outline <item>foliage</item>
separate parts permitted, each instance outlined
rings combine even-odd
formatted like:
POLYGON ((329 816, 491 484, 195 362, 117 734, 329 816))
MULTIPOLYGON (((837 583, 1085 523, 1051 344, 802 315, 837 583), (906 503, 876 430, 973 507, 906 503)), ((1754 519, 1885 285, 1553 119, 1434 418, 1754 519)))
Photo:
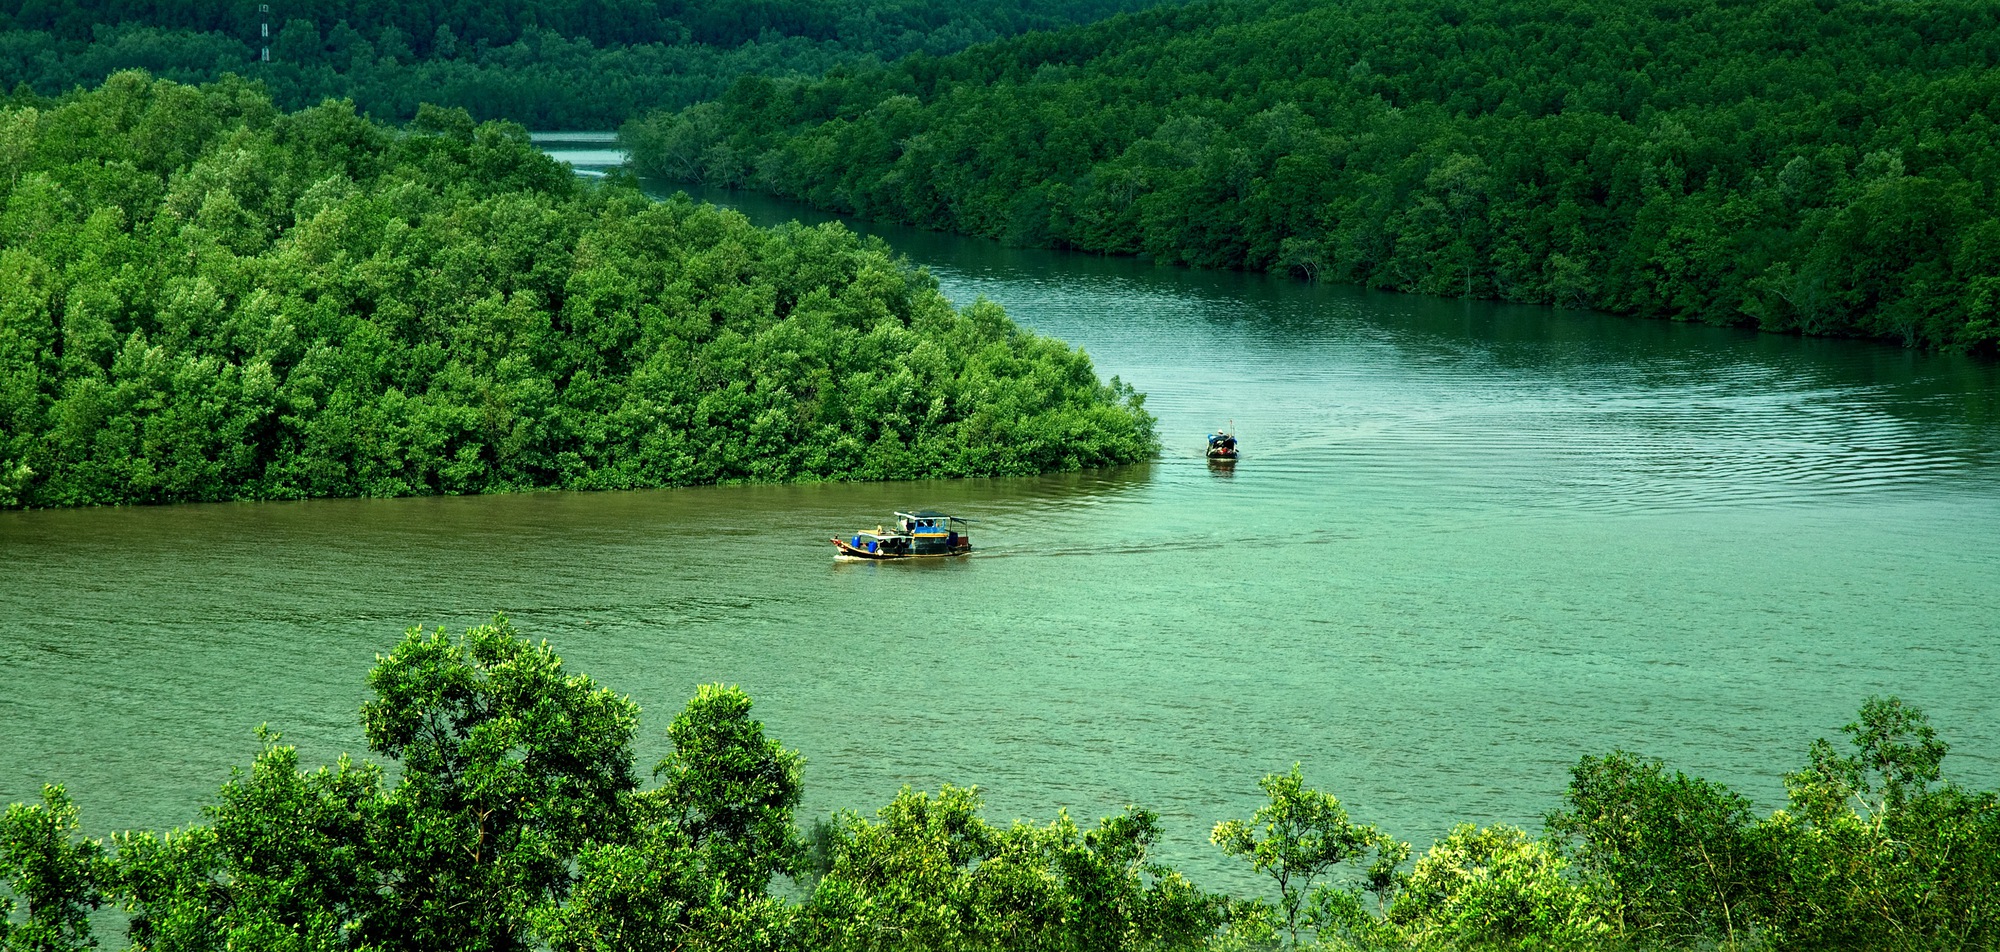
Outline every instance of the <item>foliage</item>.
POLYGON ((1843 756, 1826 739, 1817 740, 1810 749, 1811 765, 1805 770, 1789 776, 1787 784, 1796 805, 1805 814, 1824 817, 1845 807, 1864 817, 1881 822, 1929 791, 1929 785, 1941 780, 1941 762, 1948 749, 1922 714, 1895 698, 1870 698, 1863 704, 1859 720, 1843 727, 1857 753, 1843 756))
MULTIPOLYGON (((1267 775, 1259 781, 1270 803, 1256 811, 1251 822, 1232 819, 1216 825, 1210 838, 1227 855, 1247 858, 1257 872, 1271 876, 1280 890, 1279 908, 1292 943, 1297 945, 1302 913, 1318 879, 1344 863, 1362 858, 1372 849, 1378 857, 1369 886, 1381 896, 1395 886, 1395 866, 1408 855, 1408 847, 1380 833, 1374 826, 1353 824, 1336 796, 1306 787, 1300 766, 1295 764, 1287 775, 1267 775)), ((1322 910, 1329 908, 1329 899, 1321 898, 1317 904, 1322 910)), ((1316 918, 1329 918, 1324 910, 1316 918)))
POLYGON ((362 715, 372 748, 400 762, 400 781, 385 788, 381 769, 347 760, 309 772, 299 770, 297 751, 266 731, 265 747, 247 772, 238 770, 206 812, 209 823, 170 834, 132 833, 118 838, 118 885, 135 949, 524 949, 532 945, 532 914, 568 895, 571 866, 586 843, 626 838, 625 796, 635 788, 629 748, 637 707, 580 676, 565 674, 552 650, 519 639, 504 618, 454 639, 413 629, 369 677, 376 694, 362 715))
POLYGON ((784 949, 793 929, 794 909, 769 895, 731 895, 720 880, 709 876, 684 836, 669 826, 645 829, 636 843, 594 844, 579 857, 578 880, 566 904, 538 909, 535 920, 550 949, 560 952, 645 952, 671 950, 694 952, 784 949))
POLYGON ((830 861, 805 907, 807 948, 847 950, 959 950, 1007 948, 1069 951, 1188 947, 1213 932, 1221 920, 1217 898, 1202 893, 1177 872, 1148 862, 1146 853, 1158 838, 1155 815, 1137 808, 1101 821, 1096 830, 1083 831, 1064 813, 1046 827, 1018 822, 1005 830, 991 826, 980 817, 977 789, 946 786, 935 796, 905 789, 871 821, 851 814, 842 817, 829 850, 830 861))
POLYGON ((646 109, 676 108, 720 95, 737 76, 817 74, 836 64, 890 59, 915 52, 940 55, 1006 36, 1093 20, 1149 5, 1157 0, 997 0, 976 4, 915 0, 765 0, 754 4, 713 0, 520 0, 389 5, 342 0, 302 5, 275 5, 266 39, 257 3, 140 3, 106 0, 59 3, 0 1, 0 79, 49 95, 100 83, 119 70, 140 69, 187 84, 213 82, 232 72, 263 82, 284 110, 305 109, 328 97, 353 99, 361 110, 384 120, 409 120, 422 102, 466 109, 478 118, 515 120, 537 128, 608 128, 646 109))
POLYGON ((1782 949, 1932 949, 1985 948, 2000 943, 2000 799, 1991 792, 1968 791, 1942 780, 1941 762, 1947 750, 1921 712, 1895 698, 1869 698, 1856 721, 1846 726, 1855 753, 1841 756, 1825 739, 1814 743, 1809 766, 1786 777, 1791 809, 1777 812, 1764 827, 1778 860, 1769 916, 1772 945, 1782 949))
POLYGON ((61 785, 44 785, 41 804, 13 804, 0 817, 0 901, 0 948, 13 952, 63 952, 96 947, 91 933, 90 914, 104 903, 102 885, 108 877, 106 856, 100 841, 78 836, 78 810, 61 785), (15 901, 23 907, 24 922, 11 919, 15 901))
POLYGON ((363 707, 363 721, 372 750, 402 762, 402 781, 379 800, 388 863, 398 871, 387 914, 370 929, 372 939, 389 948, 517 949, 530 947, 528 924, 532 910, 566 896, 572 863, 586 844, 623 839, 629 822, 621 803, 637 786, 630 748, 639 713, 636 705, 581 676, 567 674, 548 644, 530 645, 503 619, 468 630, 461 641, 412 629, 392 654, 381 658, 368 680, 377 697, 363 707))
POLYGON ((658 807, 671 818, 673 827, 687 835, 690 847, 705 854, 708 866, 731 892, 762 894, 775 873, 791 873, 799 862, 801 847, 791 814, 802 794, 803 757, 764 737, 760 723, 750 718, 751 699, 738 688, 704 685, 667 730, 675 750, 655 768, 655 778, 664 778, 657 797, 658 807))
POLYGON ((1590 891, 1565 875, 1566 863, 1548 841, 1531 838, 1521 829, 1504 826, 1481 828, 1462 823, 1418 859, 1387 916, 1418 947, 1582 949, 1602 945, 1608 930, 1597 914, 1590 891))
POLYGON ((1674 771, 1670 776, 1661 762, 1618 750, 1604 757, 1583 757, 1573 769, 1563 809, 1548 817, 1548 830, 1571 846, 1571 857, 1581 874, 1601 885, 1614 928, 1629 939, 1674 944, 1714 941, 1737 943, 1758 912, 1763 883, 1770 874, 1769 861, 1753 831, 1756 820, 1749 801, 1725 787, 1674 771))
POLYGON ((1989 107, 1999 90, 2000 12, 1974 0, 1920 2, 1671 0, 1642 7, 1603 0, 1502 0, 1479 4, 1390 0, 1207 0, 884 66, 839 66, 818 79, 744 77, 721 99, 630 123, 625 131, 637 165, 655 175, 756 187, 844 212, 1035 245, 1152 256, 1189 265, 1274 271, 1420 293, 1528 301, 1799 333, 1871 336, 1919 346, 1990 352, 2000 343, 2000 152, 1989 107))
POLYGON ((237 948, 327 950, 360 947, 358 928, 387 914, 382 887, 389 868, 380 831, 381 770, 341 758, 333 765, 308 772, 299 769, 297 748, 281 744, 277 734, 260 730, 264 746, 247 772, 237 768, 205 812, 210 824, 164 834, 133 832, 117 836, 118 893, 131 916, 129 934, 134 950, 237 948))
POLYGON ((194 88, 123 73, 51 107, 0 107, 0 503, 24 506, 647 487, 722 482, 1022 474, 1135 461, 1155 451, 1151 420, 1130 388, 1099 382, 1086 355, 1019 329, 990 303, 955 310, 928 276, 838 226, 755 230, 740 216, 681 199, 657 204, 624 187, 589 188, 531 146, 518 126, 474 125, 465 112, 427 108, 399 135, 334 102, 287 116, 241 81, 194 88))
POLYGON ((801 852, 791 816, 801 794, 802 757, 763 735, 761 724, 749 717, 751 699, 737 688, 704 684, 667 730, 675 751, 654 770, 662 786, 627 798, 626 809, 638 830, 628 841, 602 839, 581 851, 575 888, 565 905, 537 913, 542 933, 555 950, 682 949, 765 949, 793 929, 791 910, 766 894, 773 874, 794 872, 801 852))

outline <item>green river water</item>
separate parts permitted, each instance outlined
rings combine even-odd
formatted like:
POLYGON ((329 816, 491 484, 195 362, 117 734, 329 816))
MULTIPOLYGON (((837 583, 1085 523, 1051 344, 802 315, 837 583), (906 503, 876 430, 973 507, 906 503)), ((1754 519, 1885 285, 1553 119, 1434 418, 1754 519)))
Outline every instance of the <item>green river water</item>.
MULTIPOLYGON (((994 819, 1102 816, 1135 802, 1163 815, 1166 859, 1211 888, 1256 888, 1205 841, 1212 824, 1257 807, 1256 778, 1298 762, 1357 816, 1421 846, 1459 821, 1539 826, 1577 757, 1624 746, 1742 790, 1770 810, 1814 737, 1834 736, 1868 694, 1898 694, 1927 710, 1952 748, 1946 774, 1979 787, 2000 786, 2000 370, 1990 363, 1854 342, 1802 340, 1577 312, 1386 295, 1244 274, 1195 272, 871 226, 963 302, 984 294, 1034 330, 1068 340, 1148 395, 1166 450, 1147 466, 1041 478, 0 513, 0 803, 30 798, 43 781, 67 782, 92 831, 187 824, 268 722, 317 762, 364 748, 357 720, 369 664, 412 624, 464 627, 499 612, 644 708, 642 764, 664 755, 664 726, 699 682, 742 684, 774 736, 808 756, 805 816, 881 806, 902 785, 979 784, 994 819), (944 564, 835 564, 827 540, 917 505, 979 518, 973 557, 944 564), (1199 455, 1204 432, 1233 420, 1245 452, 1234 472, 1211 471, 1199 455)), ((765 223, 813 214, 750 196, 716 196, 765 223)))

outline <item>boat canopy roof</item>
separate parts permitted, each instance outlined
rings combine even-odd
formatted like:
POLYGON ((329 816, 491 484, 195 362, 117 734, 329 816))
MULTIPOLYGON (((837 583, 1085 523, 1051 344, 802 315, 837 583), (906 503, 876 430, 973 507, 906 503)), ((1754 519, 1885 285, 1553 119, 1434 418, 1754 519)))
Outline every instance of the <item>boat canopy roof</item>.
POLYGON ((895 516, 916 519, 934 520, 939 519, 949 519, 956 518, 948 514, 940 511, 929 509, 923 509, 909 512, 896 512, 895 516))

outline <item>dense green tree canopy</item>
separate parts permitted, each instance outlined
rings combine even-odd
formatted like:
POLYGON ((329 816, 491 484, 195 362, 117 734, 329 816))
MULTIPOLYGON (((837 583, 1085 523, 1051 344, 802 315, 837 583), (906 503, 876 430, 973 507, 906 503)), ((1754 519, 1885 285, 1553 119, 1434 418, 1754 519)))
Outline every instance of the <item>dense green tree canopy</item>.
POLYGON ((0 90, 21 83, 46 95, 98 84, 115 70, 138 68, 188 84, 212 81, 231 71, 265 82, 283 110, 304 109, 329 96, 351 98, 362 111, 384 120, 408 120, 422 102, 465 108, 478 118, 505 118, 540 128, 608 128, 643 110, 683 105, 719 95, 735 77, 748 74, 815 74, 837 63, 889 59, 919 50, 936 55, 1029 30, 1080 23, 1151 5, 1161 0, 781 0, 460 0, 407 5, 361 0, 272 4, 266 16, 255 1, 201 2, 0 0, 0 90))
POLYGON ((1100 383, 1086 355, 1019 329, 989 302, 956 310, 927 276, 840 227, 754 229, 740 216, 684 200, 653 203, 628 187, 591 187, 534 149, 517 126, 476 125, 462 112, 428 109, 404 135, 362 119, 344 102, 285 115, 241 81, 195 88, 123 73, 100 89, 47 106, 0 107, 0 506, 491 492, 542 487, 585 489, 760 481, 1020 474, 1129 462, 1154 452, 1151 420, 1127 386, 1100 383))
POLYGON ((722 99, 635 123, 626 130, 640 168, 655 175, 754 186, 837 210, 1031 244, 1153 256, 1198 266, 1268 270, 1423 293, 1504 298, 1788 331, 1882 337, 1917 345, 1991 352, 2000 338, 2000 134, 2000 8, 1973 0, 1780 0, 1670 0, 1642 6, 1605 0, 1504 0, 1470 5, 1440 0, 1211 0, 874 68, 838 68, 820 80, 744 78, 722 99))
POLYGON ((887 50, 913 32, 921 34, 956 25, 964 29, 1011 33, 1098 18, 1150 4, 1126 0, 993 0, 979 4, 945 0, 450 0, 418 4, 387 3, 380 0, 320 0, 307 4, 245 0, 198 2, 191 0, 0 0, 0 28, 49 31, 67 39, 90 39, 103 24, 126 24, 220 32, 243 38, 258 37, 261 22, 306 24, 323 36, 339 32, 342 24, 371 38, 384 28, 395 28, 418 56, 435 53, 440 29, 453 38, 453 45, 504 47, 540 29, 602 46, 660 42, 738 45, 772 32, 814 40, 848 40, 858 49, 887 50))

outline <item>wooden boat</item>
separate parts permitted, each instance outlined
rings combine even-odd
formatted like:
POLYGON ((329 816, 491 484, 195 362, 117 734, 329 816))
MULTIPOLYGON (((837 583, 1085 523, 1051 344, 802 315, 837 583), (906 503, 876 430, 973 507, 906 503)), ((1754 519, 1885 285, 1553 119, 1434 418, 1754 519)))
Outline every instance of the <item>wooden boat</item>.
POLYGON ((1209 434, 1207 439, 1206 458, 1213 463, 1234 463, 1239 457, 1236 438, 1228 430, 1209 434))
POLYGON ((849 539, 836 538, 830 539, 837 549, 836 560, 889 560, 964 556, 972 550, 969 537, 960 527, 966 520, 933 510, 919 510, 912 512, 897 512, 895 528, 877 526, 874 530, 856 532, 849 539))

